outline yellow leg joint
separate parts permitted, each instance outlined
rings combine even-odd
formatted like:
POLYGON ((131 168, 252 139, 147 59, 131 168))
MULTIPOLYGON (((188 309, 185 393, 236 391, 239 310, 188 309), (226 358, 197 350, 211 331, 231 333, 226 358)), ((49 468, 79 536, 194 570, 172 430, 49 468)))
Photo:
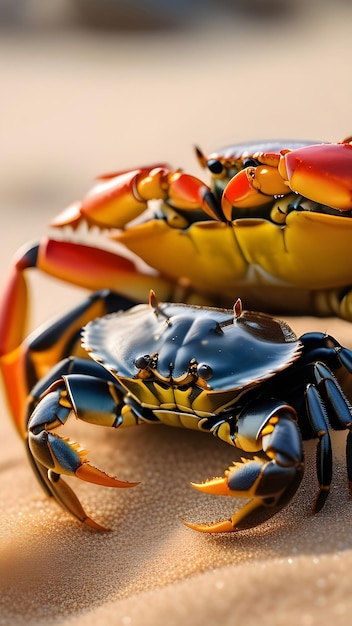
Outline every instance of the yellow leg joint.
POLYGON ((138 418, 129 405, 124 405, 121 411, 121 416, 123 420, 120 427, 122 428, 127 427, 136 426, 138 423, 138 418))
POLYGON ((231 445, 234 445, 230 435, 230 427, 228 423, 229 422, 223 422, 219 427, 215 433, 217 437, 231 445))

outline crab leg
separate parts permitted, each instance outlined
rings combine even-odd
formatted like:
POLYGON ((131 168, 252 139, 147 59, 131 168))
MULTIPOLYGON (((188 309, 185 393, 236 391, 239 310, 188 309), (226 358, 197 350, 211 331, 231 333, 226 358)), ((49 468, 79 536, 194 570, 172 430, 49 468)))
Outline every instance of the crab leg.
MULTIPOLYGON (((14 265, 6 287, 1 309, 0 328, 0 356, 8 354, 20 344, 23 338, 26 323, 28 298, 26 282, 23 275, 26 270, 34 267, 63 281, 93 290, 108 288, 139 301, 146 301, 150 287, 150 274, 142 273, 133 261, 112 252, 76 243, 45 238, 39 243, 21 251, 19 258, 15 259, 14 265)), ((76 228, 81 221, 100 227, 113 229, 122 228, 145 210, 150 199, 166 199, 171 207, 185 214, 201 210, 217 220, 224 218, 210 190, 203 182, 196 178, 181 172, 172 172, 162 167, 155 167, 120 173, 103 177, 101 182, 80 202, 70 206, 51 223, 60 228, 69 225, 76 228)), ((170 281, 158 275, 153 276, 153 284, 162 299, 168 300, 170 288, 170 281)))
MULTIPOLYGON (((26 321, 27 303, 28 299, 26 282, 24 278, 24 272, 31 268, 36 268, 49 275, 53 276, 69 283, 93 290, 105 288, 116 291, 127 297, 133 297, 137 300, 147 300, 150 287, 150 275, 141 274, 133 261, 114 253, 85 245, 45 238, 39 243, 24 250, 15 262, 4 293, 0 322, 0 355, 4 355, 10 352, 20 344, 23 338, 26 321)), ((162 294, 166 292, 166 280, 155 276, 153 283, 162 294)))
POLYGON ((319 441, 317 449, 317 471, 320 488, 313 511, 318 512, 324 504, 329 492, 332 474, 332 457, 329 430, 330 424, 333 429, 347 429, 346 450, 347 473, 350 487, 352 491, 352 407, 337 379, 340 373, 347 374, 349 379, 352 372, 352 352, 338 343, 333 337, 320 333, 307 333, 300 338, 304 347, 302 361, 316 362, 311 375, 311 381, 306 390, 306 403, 308 417, 314 432, 319 441))
MULTIPOLYGON (((233 532, 255 526, 272 517, 288 503, 297 489, 303 477, 303 454, 301 440, 296 424, 296 414, 292 408, 273 401, 255 402, 242 413, 238 421, 238 434, 235 442, 236 446, 248 452, 264 451, 266 458, 256 457, 252 460, 242 459, 242 463, 236 463, 225 472, 225 476, 201 483, 192 483, 193 487, 204 493, 249 498, 250 502, 233 515, 230 519, 208 524, 196 524, 184 522, 188 527, 199 531, 211 533, 233 532)), ((221 427, 217 435, 223 438, 221 427)))
MULTIPOLYGON (((13 399, 11 403, 16 419, 20 419, 19 414, 19 407, 23 406, 27 389, 14 389, 15 381, 24 377, 27 347, 22 345, 26 329, 28 314, 28 288, 24 273, 31 268, 36 268, 63 281, 93 290, 107 288, 135 301, 147 301, 151 279, 150 275, 140 273, 132 261, 111 252, 69 242, 57 241, 45 238, 41 243, 25 249, 15 263, 4 292, 0 314, 0 365, 7 392, 13 399)), ((160 276, 153 276, 153 284, 164 299, 168 298, 170 291, 170 283, 160 276)), ((100 315, 105 312, 101 309, 91 315, 100 315)), ((86 317, 81 323, 85 323, 91 319, 86 317)))
POLYGON ((123 488, 135 486, 139 483, 118 480, 91 464, 86 457, 87 452, 81 449, 78 444, 58 435, 54 430, 65 424, 71 413, 84 422, 117 428, 138 425, 138 419, 128 407, 124 407, 120 389, 110 380, 83 373, 63 375, 61 379, 54 382, 42 396, 28 421, 28 446, 30 457, 43 488, 51 496, 65 509, 82 522, 91 527, 100 530, 105 530, 88 517, 75 494, 62 479, 61 475, 75 476, 81 480, 108 487, 123 488))
POLYGON ((63 316, 49 322, 27 338, 21 345, 2 357, 1 362, 1 369, 4 381, 7 398, 15 423, 21 435, 24 435, 25 418, 24 413, 28 394, 34 385, 65 357, 76 354, 80 351, 80 329, 92 319, 113 311, 129 308, 134 302, 107 290, 103 290, 92 295, 72 309, 63 316))

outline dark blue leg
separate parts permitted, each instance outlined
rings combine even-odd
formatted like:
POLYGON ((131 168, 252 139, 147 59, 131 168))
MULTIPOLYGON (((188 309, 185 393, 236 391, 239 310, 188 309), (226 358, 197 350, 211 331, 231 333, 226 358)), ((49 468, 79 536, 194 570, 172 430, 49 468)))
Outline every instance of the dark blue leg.
POLYGON ((58 319, 50 321, 40 329, 40 333, 36 333, 29 337, 26 343, 26 385, 28 390, 32 388, 43 375, 65 357, 77 354, 80 347, 80 333, 83 326, 93 319, 118 310, 126 310, 136 303, 109 290, 101 290, 91 295, 58 319))
MULTIPOLYGON (((318 397, 319 395, 320 409, 316 405, 316 416, 321 411, 324 417, 315 423, 312 411, 310 416, 313 421, 312 426, 316 431, 318 436, 319 430, 323 428, 323 418, 325 420, 326 428, 328 428, 329 422, 334 429, 348 429, 348 433, 346 443, 346 460, 348 479, 351 486, 352 480, 352 406, 332 372, 322 363, 316 363, 314 369, 315 384, 319 390, 318 397), (326 411, 323 406, 325 404, 326 411)), ((321 466, 321 473, 318 472, 318 478, 321 477, 321 488, 328 494, 329 475, 331 483, 331 471, 329 468, 332 463, 331 458, 331 449, 329 453, 323 441, 323 437, 319 437, 322 445, 320 451, 318 447, 318 454, 321 458, 317 462, 317 466, 321 466)), ((315 511, 320 510, 324 503, 326 498, 321 493, 317 501, 315 511)))
POLYGON ((317 475, 320 489, 313 509, 315 513, 321 510, 329 494, 332 477, 332 456, 331 441, 329 433, 329 426, 327 414, 324 404, 316 387, 313 384, 307 385, 306 394, 307 414, 313 429, 318 439, 316 458, 316 463, 317 475))

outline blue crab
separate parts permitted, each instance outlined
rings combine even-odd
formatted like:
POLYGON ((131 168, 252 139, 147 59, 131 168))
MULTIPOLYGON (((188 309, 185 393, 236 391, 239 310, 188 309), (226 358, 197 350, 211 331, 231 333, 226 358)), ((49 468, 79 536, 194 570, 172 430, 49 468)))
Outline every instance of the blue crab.
MULTIPOLYGON (((92 529, 105 529, 87 515, 77 497, 64 481, 61 475, 71 475, 86 481, 113 487, 130 487, 136 484, 118 480, 90 464, 81 448, 56 432, 72 414, 81 421, 117 429, 152 423, 159 423, 209 433, 236 448, 252 455, 252 459, 236 461, 223 476, 192 485, 201 492, 247 498, 249 502, 229 519, 207 524, 186 524, 197 530, 207 532, 231 532, 255 526, 268 519, 288 504, 299 486, 304 470, 302 439, 314 438, 318 439, 317 458, 318 493, 314 506, 315 513, 321 509, 329 493, 332 474, 332 456, 329 428, 347 429, 347 474, 352 483, 352 407, 335 375, 342 371, 352 374, 352 352, 338 343, 333 337, 320 333, 308 333, 298 339, 286 323, 261 313, 242 310, 241 300, 237 300, 232 310, 171 303, 159 303, 152 291, 149 305, 143 304, 90 321, 83 330, 82 344, 92 360, 74 357, 63 360, 32 389, 27 411, 26 438, 32 464, 43 487, 62 507, 92 529)), ((44 346, 49 335, 59 329, 56 325, 37 341, 44 346)), ((111 294, 104 292, 98 296, 106 300, 111 294)), ((78 321, 82 313, 81 306, 76 312, 78 321)))

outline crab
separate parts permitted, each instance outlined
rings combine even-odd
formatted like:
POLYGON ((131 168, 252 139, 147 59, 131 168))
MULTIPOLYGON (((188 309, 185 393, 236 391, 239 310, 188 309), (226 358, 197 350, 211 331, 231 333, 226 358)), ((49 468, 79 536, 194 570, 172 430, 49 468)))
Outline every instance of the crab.
POLYGON ((82 331, 82 345, 92 360, 73 357, 64 360, 32 389, 27 410, 26 439, 32 464, 45 491, 76 518, 92 529, 107 529, 88 516, 77 497, 64 481, 62 475, 74 476, 82 480, 110 487, 131 487, 137 484, 119 480, 92 465, 78 444, 60 436, 57 431, 73 415, 84 422, 119 429, 145 424, 159 423, 209 433, 252 457, 238 460, 226 470, 224 476, 192 485, 201 492, 250 499, 231 518, 212 523, 184 523, 195 530, 212 533, 233 532, 253 527, 267 520, 288 504, 299 486, 305 470, 302 439, 317 438, 317 473, 319 488, 313 511, 319 512, 329 493, 332 475, 332 455, 329 428, 347 429, 347 477, 352 483, 352 407, 335 375, 340 370, 352 375, 352 352, 338 343, 333 337, 320 333, 307 333, 298 339, 286 323, 265 314, 243 310, 239 298, 232 309, 159 302, 151 291, 150 302, 91 320, 82 331))
POLYGON ((72 205, 51 222, 55 233, 23 248, 16 256, 0 309, 0 363, 11 412, 21 433, 26 398, 32 386, 71 349, 80 327, 94 317, 113 310, 119 298, 123 307, 148 300, 149 289, 153 285, 162 300, 230 307, 234 292, 245 300, 249 308, 277 314, 303 314, 336 315, 352 320, 351 287, 351 187, 352 143, 348 139, 338 144, 317 144, 301 141, 250 142, 227 147, 206 157, 198 148, 196 152, 199 163, 211 173, 212 181, 209 187, 200 179, 161 164, 104 175, 82 201, 72 205), (59 328, 48 337, 43 358, 43 346, 38 350, 36 333, 25 340, 29 303, 25 273, 31 268, 36 268, 47 274, 92 291, 108 289, 116 294, 115 302, 110 306, 112 297, 95 299, 90 309, 86 305, 78 322, 74 313, 69 343, 65 336, 60 338, 59 328), (87 227, 101 231, 101 237, 92 241, 87 227))

